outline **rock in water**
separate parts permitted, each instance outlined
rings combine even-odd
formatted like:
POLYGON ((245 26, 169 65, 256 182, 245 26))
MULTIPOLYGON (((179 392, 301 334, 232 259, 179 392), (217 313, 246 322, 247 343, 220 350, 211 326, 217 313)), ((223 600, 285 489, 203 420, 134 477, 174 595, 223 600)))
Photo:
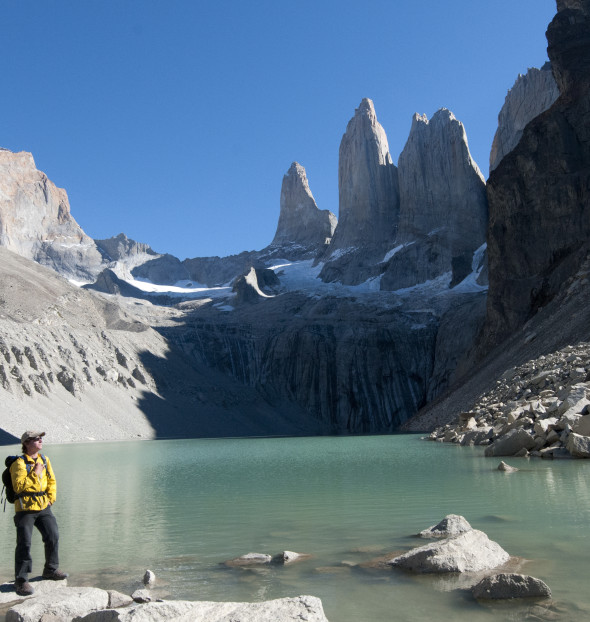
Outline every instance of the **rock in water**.
POLYGON ((551 65, 548 61, 541 69, 530 68, 525 75, 519 75, 513 86, 506 95, 505 102, 498 116, 498 128, 494 137, 490 155, 490 171, 495 169, 504 156, 508 153, 518 144, 524 128, 530 121, 549 108, 559 96, 559 91, 551 70, 551 65))
POLYGON ((511 573, 502 573, 485 578, 472 588, 472 593, 475 599, 506 599, 536 597, 551 598, 551 590, 542 580, 526 575, 511 573))
POLYGON ((488 180, 488 192, 490 223, 488 235, 489 288, 488 313, 482 346, 485 352, 510 335, 553 299, 564 283, 578 271, 590 249, 590 127, 588 120, 590 109, 590 1, 564 1, 547 29, 548 53, 560 96, 549 109, 531 121, 524 129, 518 145, 503 158, 488 180))
POLYGON ((352 253, 356 258, 351 262, 346 258, 337 265, 326 264, 319 277, 326 281, 340 280, 349 284, 355 284, 366 280, 367 276, 362 269, 362 263, 369 264, 382 255, 395 238, 399 215, 399 190, 397 169, 392 160, 385 131, 378 122, 373 103, 370 99, 363 99, 348 125, 340 145, 339 156, 339 220, 331 243, 324 258, 328 260, 339 251, 338 256, 352 253))
POLYGON ((310 189, 304 167, 295 161, 283 178, 280 200, 280 214, 276 232, 270 247, 301 247, 298 252, 303 254, 310 251, 315 254, 331 241, 336 226, 337 220, 334 214, 328 210, 319 210, 310 189))
POLYGON ((470 272, 475 251, 485 243, 488 213, 484 178, 470 154, 464 127, 448 109, 440 109, 429 122, 426 116, 414 115, 410 135, 398 161, 400 197, 399 230, 394 244, 390 245, 390 251, 395 247, 381 282, 381 289, 392 290, 408 287, 430 280, 453 270, 453 262, 463 261, 467 266, 462 271, 465 277, 470 272))
POLYGON ((425 545, 414 549, 389 561, 390 565, 415 572, 421 573, 477 572, 497 567, 507 562, 510 556, 496 542, 492 541, 481 531, 472 529, 463 534, 425 545))
POLYGON ((473 528, 463 516, 451 514, 448 515, 436 525, 432 526, 427 529, 420 532, 419 536, 425 538, 437 538, 455 536, 470 530, 473 528))
POLYGON ((498 466, 498 470, 505 472, 515 472, 519 470, 519 469, 510 465, 509 465, 503 461, 502 460, 498 466))
POLYGON ((86 235, 71 215, 66 191, 55 186, 46 175, 37 169, 32 154, 25 152, 14 153, 5 149, 0 149, 0 244, 22 256, 54 269, 64 275, 81 280, 93 280, 93 276, 99 272, 102 258, 92 239, 86 235))

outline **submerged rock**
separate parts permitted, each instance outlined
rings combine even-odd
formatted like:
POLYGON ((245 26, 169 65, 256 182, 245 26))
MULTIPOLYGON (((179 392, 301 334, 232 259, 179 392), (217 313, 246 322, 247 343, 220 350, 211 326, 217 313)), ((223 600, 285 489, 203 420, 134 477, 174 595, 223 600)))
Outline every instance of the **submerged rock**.
POLYGON ((234 559, 223 562, 227 566, 245 566, 250 565, 269 564, 272 560, 272 556, 268 554, 254 553, 251 552, 234 559))
POLYGON ((485 578, 472 588, 472 595, 477 599, 507 599, 537 597, 547 598, 551 597, 551 590, 542 580, 526 575, 511 573, 501 573, 485 578))
POLYGON ((461 535, 419 547, 387 562, 392 566, 419 573, 477 572, 483 570, 495 568, 507 562, 511 556, 495 542, 490 540, 484 532, 475 529, 471 529, 461 535))

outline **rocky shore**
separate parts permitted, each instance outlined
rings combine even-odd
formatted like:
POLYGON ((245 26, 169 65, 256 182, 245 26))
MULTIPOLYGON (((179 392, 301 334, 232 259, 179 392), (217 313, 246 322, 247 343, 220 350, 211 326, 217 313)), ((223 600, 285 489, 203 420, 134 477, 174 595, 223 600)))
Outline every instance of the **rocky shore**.
POLYGON ((457 443, 463 445, 486 445, 485 456, 505 456, 553 458, 590 458, 590 358, 590 343, 582 342, 507 370, 497 382, 495 387, 478 398, 472 408, 459 414, 455 422, 436 428, 427 438, 432 441, 457 443))

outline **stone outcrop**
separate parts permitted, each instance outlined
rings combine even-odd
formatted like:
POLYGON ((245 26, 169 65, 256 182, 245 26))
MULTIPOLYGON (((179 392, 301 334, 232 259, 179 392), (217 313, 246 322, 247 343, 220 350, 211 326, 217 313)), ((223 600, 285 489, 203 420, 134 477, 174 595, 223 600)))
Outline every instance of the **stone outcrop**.
POLYGON ((76 279, 89 280, 99 271, 103 260, 92 239, 86 235, 71 215, 68 198, 65 190, 56 187, 36 166, 32 154, 25 152, 14 153, 3 148, 0 152, 0 245, 27 258, 32 259, 65 275, 76 279))
POLYGON ((555 101, 559 95, 559 91, 551 70, 551 65, 548 61, 541 69, 529 68, 526 74, 520 74, 512 87, 507 93, 504 104, 498 116, 498 128, 495 134, 491 148, 489 170, 494 170, 505 155, 509 153, 518 143, 526 126, 530 121, 549 108, 555 101))
POLYGON ((298 162, 293 162, 288 171, 283 178, 280 199, 280 214, 276 232, 270 246, 280 248, 292 258, 299 256, 303 257, 314 256, 330 242, 337 224, 337 218, 328 210, 319 210, 309 186, 305 169, 298 162))
POLYGON ((484 600, 512 599, 517 598, 551 598, 551 591, 547 584, 541 580, 531 576, 513 573, 500 573, 483 579, 476 585, 472 589, 473 598, 484 600))
POLYGON ((339 191, 339 212, 338 223, 331 243, 321 259, 327 262, 319 276, 326 281, 338 281, 349 284, 355 284, 366 280, 373 264, 381 259, 391 243, 395 238, 399 216, 399 190, 397 169, 392 160, 385 132, 377 120, 373 101, 364 98, 349 123, 340 145, 338 177, 339 191), (363 272, 363 265, 368 269, 363 272))
POLYGON ((128 238, 123 232, 116 236, 106 239, 95 239, 95 243, 108 261, 112 261, 127 260, 133 257, 138 257, 142 259, 146 256, 150 257, 159 256, 156 252, 152 250, 150 246, 144 243, 140 243, 128 238))
POLYGON ((69 587, 46 581, 34 581, 36 591, 34 595, 23 600, 12 591, 1 592, 0 596, 9 597, 0 600, 6 603, 17 601, 6 613, 6 622, 36 622, 40 620, 59 620, 63 622, 112 622, 117 620, 138 622, 149 621, 190 620, 194 622, 205 622, 238 620, 242 622, 293 622, 303 620, 310 622, 327 622, 321 600, 317 597, 305 595, 252 603, 197 601, 165 601, 152 598, 148 589, 137 590, 138 596, 136 601, 118 592, 90 587, 69 587))
POLYGON ((235 300, 235 304, 240 304, 257 302, 262 298, 267 298, 276 294, 276 292, 280 285, 280 282, 275 273, 269 269, 255 269, 253 266, 246 274, 239 277, 235 280, 233 285, 232 290, 236 295, 235 300))
POLYGON ((461 534, 472 529, 472 527, 466 519, 460 515, 450 514, 437 524, 428 528, 420 532, 418 536, 425 538, 444 538, 461 534))
POLYGON ((477 572, 495 568, 507 562, 510 556, 500 545, 489 539, 485 533, 474 528, 457 536, 448 538, 413 549, 407 553, 394 558, 388 562, 391 566, 419 573, 477 572))
POLYGON ((488 350, 514 332, 557 295, 563 283, 576 273, 590 249, 590 126, 587 122, 590 110, 590 1, 582 0, 578 2, 558 2, 558 12, 547 29, 548 53, 560 96, 549 109, 531 121, 524 129, 518 145, 503 158, 488 180, 490 224, 488 236, 488 256, 490 281, 487 318, 482 350, 488 350))
POLYGON ((463 262, 468 267, 464 274, 470 273, 474 252, 485 243, 487 220, 487 201, 483 176, 470 154, 464 127, 449 110, 441 109, 429 121, 426 116, 414 115, 408 140, 399 158, 398 167, 400 195, 400 211, 398 232, 394 244, 390 243, 391 256, 381 280, 381 289, 394 290, 415 285, 453 271, 453 262, 463 262))

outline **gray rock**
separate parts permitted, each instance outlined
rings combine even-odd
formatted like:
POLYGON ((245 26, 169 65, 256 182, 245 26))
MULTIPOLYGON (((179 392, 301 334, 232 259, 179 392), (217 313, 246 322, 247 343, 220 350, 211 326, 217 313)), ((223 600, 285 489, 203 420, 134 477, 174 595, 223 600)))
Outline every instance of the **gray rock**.
POLYGON ((472 528, 468 521, 462 516, 453 514, 448 515, 436 525, 432 526, 427 529, 420 532, 418 536, 425 538, 443 538, 451 536, 455 536, 465 532, 471 530, 472 528))
POLYGON ((581 435, 573 432, 568 436, 567 449, 572 456, 578 458, 590 458, 590 436, 581 435))
POLYGON ((440 109, 429 122, 426 116, 414 115, 408 140, 399 158, 398 169, 400 192, 400 211, 398 233, 390 249, 396 249, 391 254, 381 281, 381 289, 394 290, 415 285, 453 271, 453 262, 462 259, 467 264, 462 277, 472 272, 472 263, 475 251, 485 244, 487 221, 487 202, 484 178, 470 154, 464 127, 448 109, 440 109))
POLYGON ((224 562, 225 565, 230 566, 246 566, 251 565, 270 564, 272 560, 272 555, 251 552, 234 559, 224 562))
MULTIPOLYGON (((33 596, 23 597, 27 599, 40 596, 53 595, 56 591, 68 586, 67 585, 67 579, 58 581, 41 580, 31 579, 31 584, 35 591, 33 596)), ((0 605, 22 600, 24 598, 16 594, 13 582, 0 584, 0 605)))
POLYGON ((367 279, 369 274, 364 268, 379 261, 394 241, 399 217, 399 190, 397 169, 392 161, 385 132, 377 120, 373 101, 364 98, 348 125, 340 145, 339 156, 339 219, 331 243, 322 258, 326 262, 319 276, 325 281, 339 280, 347 284, 357 284, 367 279))
POLYGON ((472 588, 472 595, 477 599, 502 599, 525 598, 551 598, 551 589, 541 580, 531 576, 513 573, 501 573, 485 578, 472 588))
POLYGON ((572 433, 573 432, 579 435, 586 436, 590 436, 590 415, 584 415, 571 424, 572 433))
POLYGON ((505 435, 495 440, 490 446, 485 449, 485 457, 496 456, 513 456, 523 449, 529 450, 535 448, 535 441, 532 435, 522 428, 518 428, 510 431, 505 435))
POLYGON ((54 616, 62 620, 72 620, 76 618, 85 616, 91 612, 108 608, 109 598, 107 591, 94 588, 84 588, 64 587, 51 593, 38 595, 10 608, 6 615, 6 622, 37 622, 45 616, 54 616))
POLYGON ((419 547, 393 559, 388 562, 392 566, 419 573, 477 572, 483 570, 495 568, 507 562, 510 556, 495 542, 490 540, 485 533, 475 529, 471 529, 463 534, 419 547))
POLYGON ((150 602, 154 600, 149 590, 147 589, 138 589, 133 592, 131 596, 132 600, 138 603, 146 603, 150 602))
POLYGON ((560 94, 551 70, 551 66, 548 61, 541 69, 529 68, 525 75, 520 74, 512 87, 507 93, 504 104, 498 116, 498 127, 493 140, 490 156, 490 171, 495 169, 504 156, 512 150, 518 143, 525 127, 529 122, 551 106, 560 94))
POLYGON ((145 586, 148 587, 153 587, 156 581, 156 576, 154 572, 149 569, 147 569, 144 574, 142 581, 145 586))
POLYGON ((320 598, 305 595, 291 598, 283 598, 269 601, 252 603, 214 602, 203 601, 199 602, 179 601, 153 602, 142 605, 136 605, 123 609, 99 611, 83 617, 79 622, 167 622, 172 619, 181 622, 238 622, 300 622, 304 619, 308 622, 327 622, 320 598))
POLYGON ((0 245, 21 255, 53 269, 65 276, 81 280, 91 280, 100 271, 103 259, 94 242, 81 228, 71 215, 66 191, 55 186, 46 175, 37 169, 32 154, 24 152, 14 153, 8 150, 0 150, 0 220, 2 227, 0 234, 0 245))
POLYGON ((125 607, 129 605, 134 602, 133 598, 127 594, 124 594, 115 590, 107 590, 108 595, 109 599, 108 604, 108 608, 118 608, 125 607))
POLYGON ((502 460, 498 466, 498 470, 505 472, 515 472, 519 470, 519 469, 510 465, 509 465, 503 461, 502 460))
POLYGON ((334 214, 328 210, 319 210, 309 187, 305 168, 295 161, 283 178, 280 200, 280 214, 276 232, 270 247, 301 247, 300 254, 304 256, 311 251, 314 255, 330 243, 336 227, 337 220, 334 214))
POLYGON ((312 556, 309 554, 304 554, 291 551, 283 551, 272 558, 273 563, 284 564, 289 564, 296 561, 301 561, 305 559, 308 559, 312 556))

